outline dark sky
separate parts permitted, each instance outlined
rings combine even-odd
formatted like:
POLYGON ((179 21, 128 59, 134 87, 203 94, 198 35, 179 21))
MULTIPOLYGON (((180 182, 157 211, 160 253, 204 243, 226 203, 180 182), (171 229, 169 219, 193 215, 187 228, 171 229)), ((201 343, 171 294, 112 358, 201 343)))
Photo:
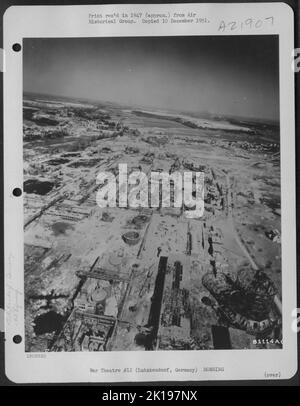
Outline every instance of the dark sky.
POLYGON ((279 119, 278 46, 278 36, 232 36, 194 37, 156 37, 110 38, 24 39, 24 91, 90 99, 101 101, 109 101, 141 106, 152 106, 165 109, 172 109, 198 112, 207 111, 212 113, 271 119, 279 119))

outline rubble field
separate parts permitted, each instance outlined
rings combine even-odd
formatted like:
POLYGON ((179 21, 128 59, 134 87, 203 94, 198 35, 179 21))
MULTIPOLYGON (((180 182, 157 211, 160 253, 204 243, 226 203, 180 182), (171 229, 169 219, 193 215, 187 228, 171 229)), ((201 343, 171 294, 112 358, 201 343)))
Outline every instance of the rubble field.
POLYGON ((114 351, 185 350, 282 348, 281 323, 281 217, 280 194, 280 141, 278 124, 244 119, 196 115, 185 112, 173 112, 75 100, 57 97, 26 94, 24 98, 24 251, 26 352, 58 351, 114 351), (97 173, 106 171, 118 174, 118 165, 126 163, 129 172, 140 170, 147 174, 151 172, 198 171, 204 172, 205 186, 204 215, 199 219, 188 218, 181 207, 100 208, 96 203, 96 193, 102 186, 96 182, 97 173))

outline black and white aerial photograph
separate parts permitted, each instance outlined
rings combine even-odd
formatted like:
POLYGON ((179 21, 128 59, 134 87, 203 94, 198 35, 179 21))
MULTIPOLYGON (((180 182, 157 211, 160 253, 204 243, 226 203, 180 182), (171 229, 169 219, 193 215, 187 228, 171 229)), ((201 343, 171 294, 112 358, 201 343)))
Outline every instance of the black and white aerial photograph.
POLYGON ((209 36, 39 38, 23 38, 23 148, 25 346, 27 352, 218 350, 243 349, 281 349, 283 344, 282 330, 280 136, 279 109, 279 43, 277 35, 217 35, 209 36), (204 209, 200 216, 194 215, 198 203, 195 175, 203 175, 204 209), (185 199, 186 174, 191 174, 191 199, 185 199), (161 175, 157 196, 153 199, 153 174, 161 175), (170 196, 170 205, 163 198, 167 190, 170 196), (98 204, 105 194, 107 205, 98 204), (133 185, 131 173, 139 180, 133 185))

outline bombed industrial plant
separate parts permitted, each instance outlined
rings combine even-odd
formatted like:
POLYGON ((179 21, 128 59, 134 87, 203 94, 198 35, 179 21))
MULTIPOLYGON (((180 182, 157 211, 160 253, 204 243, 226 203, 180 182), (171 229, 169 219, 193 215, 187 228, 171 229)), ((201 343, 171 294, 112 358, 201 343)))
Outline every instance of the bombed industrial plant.
MULTIPOLYGON (((201 100, 192 107, 185 94, 187 75, 181 79, 185 87, 176 84, 178 103, 173 96, 164 97, 170 86, 167 77, 181 73, 166 71, 168 62, 159 62, 170 48, 169 63, 174 64, 177 53, 191 51, 199 39, 168 39, 148 39, 127 39, 128 49, 117 39, 93 39, 93 46, 87 47, 82 57, 79 39, 28 39, 24 41, 25 65, 23 109, 24 209, 25 351, 30 352, 215 350, 220 349, 282 349, 281 280, 280 132, 279 123, 271 110, 276 96, 267 94, 275 74, 260 66, 255 74, 264 79, 259 89, 255 87, 255 78, 249 78, 249 84, 241 89, 246 98, 243 102, 228 102, 228 112, 222 98, 242 97, 238 90, 224 96, 230 69, 219 70, 207 69, 208 77, 201 82, 201 65, 197 58, 192 78, 200 71, 199 80, 205 88, 211 74, 215 94, 207 103, 216 103, 218 85, 222 87, 217 105, 224 103, 224 112, 215 112, 201 100), (98 207, 96 200, 97 193, 104 185, 96 181, 100 172, 111 172, 118 180, 119 164, 127 164, 128 176, 135 171, 166 173, 200 172, 204 174, 204 214, 198 218, 186 215, 190 207, 174 207, 171 187, 171 206, 119 207, 118 198, 115 207, 98 207), (103 50, 97 62, 99 88, 94 81, 92 69, 85 76, 85 90, 89 80, 90 99, 77 84, 79 67, 84 68, 83 59, 98 46, 103 50), (137 64, 136 58, 145 58, 144 52, 149 44, 153 55, 153 71, 137 64), (260 106, 249 100, 265 92, 263 83, 267 83, 264 103, 270 102, 265 111, 267 118, 259 117, 260 106), (147 89, 156 70, 162 75, 157 92, 147 89), (108 77, 126 72, 121 83, 110 88, 108 77), (132 99, 124 97, 125 90, 116 91, 117 86, 131 86, 132 99), (119 61, 119 66, 98 68, 107 59, 119 61), (49 63, 49 54, 60 52, 61 61, 49 63), (77 41, 74 47, 66 47, 66 56, 61 51, 67 41, 77 41), (75 57, 79 58, 76 74, 70 73, 75 57), (60 64, 69 64, 65 72, 55 68, 60 64), (77 98, 66 90, 68 85, 78 93, 77 98), (40 71, 49 70, 43 75, 35 72, 35 63, 40 71), (144 82, 144 91, 136 90, 143 84, 137 80, 144 82), (129 58, 133 58, 132 66, 127 65, 129 58)), ((206 55, 206 64, 215 48, 229 51, 234 38, 228 38, 228 44, 219 38, 206 55)), ((179 70, 190 69, 193 59, 187 56, 186 66, 181 65, 179 70)), ((242 80, 232 69, 232 80, 242 80)))

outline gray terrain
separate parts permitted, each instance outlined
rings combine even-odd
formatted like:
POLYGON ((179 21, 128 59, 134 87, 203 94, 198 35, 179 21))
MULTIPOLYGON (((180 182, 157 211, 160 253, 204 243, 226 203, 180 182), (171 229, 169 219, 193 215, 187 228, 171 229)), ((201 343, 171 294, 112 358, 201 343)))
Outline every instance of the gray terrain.
POLYGON ((281 348, 281 220, 280 197, 280 143, 278 123, 230 117, 162 110, 41 95, 24 94, 24 239, 26 352, 57 351, 111 351, 186 350, 281 348), (99 172, 108 171, 117 174, 119 163, 127 163, 129 172, 139 169, 146 173, 153 171, 202 171, 205 175, 205 215, 198 219, 190 219, 183 215, 183 208, 99 208, 96 203, 97 184, 96 177, 99 172))

